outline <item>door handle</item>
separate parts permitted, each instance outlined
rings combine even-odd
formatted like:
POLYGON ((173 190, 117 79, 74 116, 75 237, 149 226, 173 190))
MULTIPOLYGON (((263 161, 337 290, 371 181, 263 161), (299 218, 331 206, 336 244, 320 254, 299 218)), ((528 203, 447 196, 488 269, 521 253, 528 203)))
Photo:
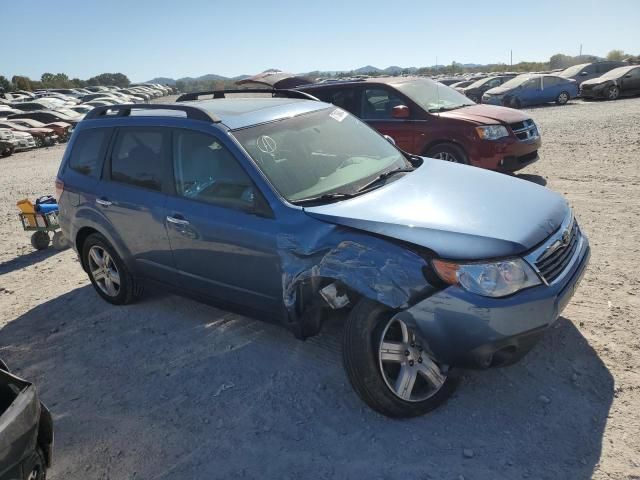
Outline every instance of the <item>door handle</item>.
POLYGON ((189 225, 189 221, 183 219, 170 216, 167 216, 166 218, 167 222, 178 225, 189 225))
POLYGON ((98 198, 94 201, 99 205, 104 206, 111 206, 112 204, 112 202, 102 198, 98 198))

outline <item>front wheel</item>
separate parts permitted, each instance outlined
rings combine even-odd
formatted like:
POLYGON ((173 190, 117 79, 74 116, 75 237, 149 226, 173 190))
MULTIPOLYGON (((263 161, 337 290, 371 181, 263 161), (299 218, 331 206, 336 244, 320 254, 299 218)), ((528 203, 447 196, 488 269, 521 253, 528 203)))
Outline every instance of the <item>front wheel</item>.
POLYGON ((359 302, 350 313, 345 328, 343 355, 344 366, 352 386, 364 402, 378 412, 391 417, 413 417, 425 414, 445 402, 453 393, 457 384, 456 380, 450 377, 446 368, 436 362, 430 355, 425 341, 407 323, 393 317, 394 313, 382 305, 367 299, 359 302))
POLYGON ((562 91, 558 96, 556 100, 556 104, 560 105, 564 105, 569 101, 570 97, 569 93, 565 91, 562 91))
POLYGON ((47 475, 46 468, 46 464, 44 455, 41 449, 37 447, 33 454, 30 462, 31 466, 29 471, 24 471, 24 480, 46 480, 47 475))
POLYGON ((426 157, 462 164, 468 164, 468 160, 464 151, 456 145, 448 143, 443 143, 431 147, 426 153, 426 157))
POLYGON ((615 86, 610 86, 607 97, 610 100, 616 100, 619 98, 620 92, 619 87, 615 86))

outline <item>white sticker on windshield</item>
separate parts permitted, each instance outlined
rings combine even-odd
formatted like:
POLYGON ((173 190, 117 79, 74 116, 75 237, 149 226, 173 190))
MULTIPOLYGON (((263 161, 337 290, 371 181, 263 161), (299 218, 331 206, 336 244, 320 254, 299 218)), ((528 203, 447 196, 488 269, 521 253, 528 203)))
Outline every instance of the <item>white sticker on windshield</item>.
POLYGON ((330 113, 330 116, 339 122, 342 122, 347 115, 348 115, 347 112, 343 110, 338 108, 339 109, 336 109, 330 113))

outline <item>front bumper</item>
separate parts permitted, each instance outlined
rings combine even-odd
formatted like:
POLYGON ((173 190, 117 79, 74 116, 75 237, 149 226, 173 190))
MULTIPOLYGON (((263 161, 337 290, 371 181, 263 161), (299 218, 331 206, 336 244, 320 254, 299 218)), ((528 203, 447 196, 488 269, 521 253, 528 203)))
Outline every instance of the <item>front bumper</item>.
POLYGON ((487 298, 470 293, 457 286, 449 287, 397 314, 397 318, 416 328, 427 342, 430 352, 438 362, 450 366, 468 368, 485 368, 510 364, 523 357, 543 335, 548 326, 556 320, 573 295, 585 272, 590 256, 590 249, 587 238, 583 236, 583 241, 561 281, 547 285, 541 285, 524 290, 505 298, 487 298))
POLYGON ((510 133, 510 136, 495 140, 487 140, 477 141, 471 144, 468 149, 470 164, 482 168, 504 172, 513 172, 521 169, 533 163, 539 159, 537 152, 542 144, 540 135, 525 141, 520 140, 510 133))
POLYGON ((607 98, 608 94, 608 90, 605 88, 599 88, 601 89, 596 89, 580 90, 580 96, 583 98, 607 98))

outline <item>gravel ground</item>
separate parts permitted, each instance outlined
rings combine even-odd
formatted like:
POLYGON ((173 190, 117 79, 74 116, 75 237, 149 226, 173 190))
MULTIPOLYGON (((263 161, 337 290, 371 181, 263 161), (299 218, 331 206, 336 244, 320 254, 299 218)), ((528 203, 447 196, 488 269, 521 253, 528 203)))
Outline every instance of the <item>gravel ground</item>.
POLYGON ((590 239, 593 248, 591 266, 574 298, 553 328, 528 356, 513 367, 465 374, 458 392, 447 405, 427 416, 407 421, 388 420, 365 407, 351 389, 341 366, 339 318, 317 337, 301 343, 282 328, 164 293, 151 291, 140 303, 129 307, 113 307, 98 299, 71 250, 34 252, 16 217, 15 200, 50 193, 64 146, 23 153, 0 160, 0 284, 0 356, 21 375, 35 382, 54 416, 56 435, 55 464, 50 473, 52 479, 320 478, 511 479, 519 478, 580 479, 640 478, 640 326, 639 219, 640 211, 640 98, 612 102, 580 103, 529 110, 544 133, 540 160, 519 175, 566 194, 590 239))

